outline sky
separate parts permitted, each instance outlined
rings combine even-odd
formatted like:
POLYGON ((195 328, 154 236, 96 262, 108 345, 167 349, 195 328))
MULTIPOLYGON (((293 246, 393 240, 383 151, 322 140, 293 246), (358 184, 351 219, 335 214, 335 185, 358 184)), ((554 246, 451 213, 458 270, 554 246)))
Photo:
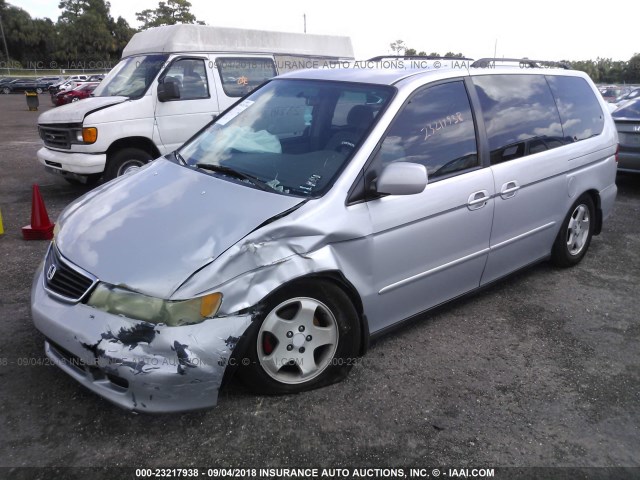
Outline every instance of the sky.
MULTIPOLYGON (((640 14, 640 0, 622 0, 611 3, 568 0, 538 0, 527 2, 488 0, 427 1, 397 0, 388 3, 338 0, 239 0, 220 2, 213 0, 192 0, 191 12, 208 25, 290 32, 303 32, 305 13, 308 33, 349 36, 352 40, 356 59, 366 59, 378 55, 391 54, 389 43, 401 39, 408 47, 444 55, 448 50, 471 58, 494 57, 511 57, 544 60, 594 60, 598 57, 616 60, 628 60, 636 53, 640 53, 640 36, 637 31, 640 14)), ((157 7, 158 0, 110 0, 112 17, 122 16, 134 27, 140 27, 134 12, 157 7)), ((33 17, 48 17, 55 21, 60 13, 57 0, 8 0, 10 4, 24 9, 33 17)))

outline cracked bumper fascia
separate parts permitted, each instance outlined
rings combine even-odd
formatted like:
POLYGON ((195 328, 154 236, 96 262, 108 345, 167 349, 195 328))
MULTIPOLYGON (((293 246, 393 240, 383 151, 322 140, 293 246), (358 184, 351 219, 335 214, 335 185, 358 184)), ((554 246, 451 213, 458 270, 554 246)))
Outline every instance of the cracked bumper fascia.
POLYGON ((36 273, 33 284, 31 300, 33 323, 47 337, 45 352, 52 362, 89 389, 121 407, 135 411, 155 413, 185 411, 212 407, 217 404, 218 393, 227 366, 239 337, 243 335, 251 322, 251 314, 227 316, 211 319, 195 325, 172 327, 151 324, 110 314, 82 304, 66 304, 52 298, 43 290, 42 265, 36 273), (108 378, 114 375, 129 382, 125 389, 108 378), (60 348, 72 354, 72 362, 62 356, 60 348))

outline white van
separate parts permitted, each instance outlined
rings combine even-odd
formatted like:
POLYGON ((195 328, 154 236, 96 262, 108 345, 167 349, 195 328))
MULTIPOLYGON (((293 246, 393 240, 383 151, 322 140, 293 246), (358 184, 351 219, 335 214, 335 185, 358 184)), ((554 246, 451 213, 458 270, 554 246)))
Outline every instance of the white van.
POLYGON ((149 29, 136 34, 124 49, 122 59, 96 89, 92 98, 45 112, 39 116, 39 132, 44 144, 36 156, 48 171, 61 174, 72 183, 94 183, 104 176, 105 180, 114 178, 174 150, 219 114, 268 79, 290 70, 319 67, 331 62, 353 60, 353 50, 350 38, 346 37, 273 32, 194 25, 174 25, 149 29))

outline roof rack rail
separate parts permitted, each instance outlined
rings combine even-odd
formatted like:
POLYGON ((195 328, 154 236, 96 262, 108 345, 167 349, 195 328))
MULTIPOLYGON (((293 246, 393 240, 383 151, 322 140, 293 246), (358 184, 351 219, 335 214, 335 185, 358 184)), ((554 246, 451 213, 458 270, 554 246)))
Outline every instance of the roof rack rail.
POLYGON ((366 62, 378 62, 385 59, 405 59, 412 60, 410 59, 437 60, 450 60, 473 61, 473 58, 461 57, 441 56, 419 55, 383 55, 369 58, 366 62))
POLYGON ((511 62, 526 66, 529 68, 539 68, 542 66, 551 66, 566 69, 572 69, 566 62, 539 60, 524 58, 506 58, 488 57, 486 58, 482 58, 475 61, 470 66, 474 68, 482 68, 493 62, 511 62))

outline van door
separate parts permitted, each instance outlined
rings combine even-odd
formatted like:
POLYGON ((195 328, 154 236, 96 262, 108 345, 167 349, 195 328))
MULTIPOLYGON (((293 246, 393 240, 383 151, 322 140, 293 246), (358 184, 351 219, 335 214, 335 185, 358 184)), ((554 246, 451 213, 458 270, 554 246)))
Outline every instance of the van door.
POLYGON ((215 80, 219 95, 219 101, 220 111, 224 111, 236 102, 240 98, 248 94, 260 85, 277 75, 275 64, 272 56, 252 57, 216 55, 212 59, 217 73, 215 80))
POLYGON ((153 94, 155 98, 155 125, 153 139, 162 154, 173 151, 180 146, 200 129, 212 120, 219 111, 217 98, 211 71, 208 57, 191 56, 175 58, 160 76, 158 82, 171 82, 176 84, 180 93, 180 98, 170 100, 162 102, 157 99, 157 88, 153 94))
POLYGON ((566 179, 563 173, 568 166, 554 149, 569 142, 564 136, 559 115, 553 96, 543 75, 496 75, 492 74, 472 77, 478 95, 488 139, 492 171, 494 176, 496 193, 494 221, 491 236, 491 250, 481 284, 488 283, 550 254, 559 224, 563 220, 568 196, 566 179))
POLYGON ((394 119, 372 163, 364 174, 369 179, 378 176, 385 165, 398 161, 421 163, 426 166, 430 182, 421 194, 402 196, 387 196, 367 201, 372 223, 372 265, 374 289, 368 310, 375 313, 369 319, 371 332, 377 330, 478 287, 488 253, 493 211, 494 182, 489 168, 482 168, 478 153, 475 123, 464 82, 460 80, 423 88, 413 95, 394 119))

